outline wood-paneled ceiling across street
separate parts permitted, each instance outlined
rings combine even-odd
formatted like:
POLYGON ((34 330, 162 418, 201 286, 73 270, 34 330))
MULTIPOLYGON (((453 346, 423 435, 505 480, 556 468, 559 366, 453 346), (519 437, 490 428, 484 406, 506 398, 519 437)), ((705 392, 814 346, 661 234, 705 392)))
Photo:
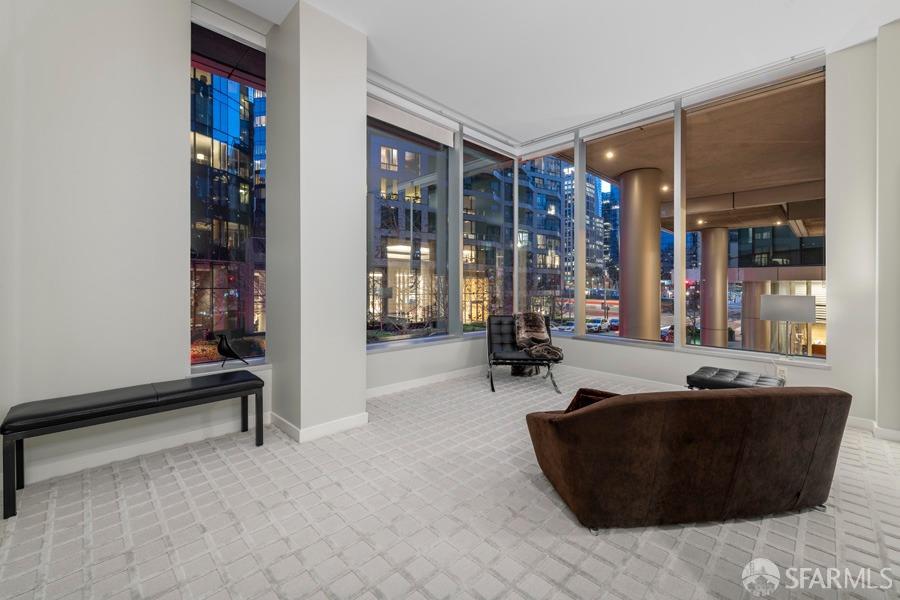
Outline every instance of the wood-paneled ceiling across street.
MULTIPOLYGON (((825 166, 825 73, 819 72, 687 110, 685 127, 686 183, 689 215, 704 211, 732 213, 733 227, 787 217, 785 211, 791 203, 824 199, 824 191, 810 198, 809 185, 824 190, 825 166), (755 200, 752 207, 733 199, 752 191, 755 200), (784 210, 760 210, 764 206, 783 205, 784 210), (790 190, 803 190, 795 200, 790 194, 790 190)), ((607 136, 585 144, 587 168, 613 182, 627 170, 650 167, 661 169, 664 187, 660 190, 660 199, 664 206, 672 201, 674 127, 672 118, 668 118, 607 136)), ((730 222, 724 213, 690 220, 688 226, 694 229, 701 220, 708 226, 730 222)), ((824 229, 817 214, 807 216, 810 236, 824 229)), ((562 154, 572 161, 572 150, 562 154)))

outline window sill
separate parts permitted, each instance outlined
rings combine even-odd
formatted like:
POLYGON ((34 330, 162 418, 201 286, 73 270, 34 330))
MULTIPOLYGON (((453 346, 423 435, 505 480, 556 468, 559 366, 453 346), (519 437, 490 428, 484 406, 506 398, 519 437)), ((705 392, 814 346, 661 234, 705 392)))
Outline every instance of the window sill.
POLYGON ((271 371, 272 367, 271 363, 268 363, 266 357, 247 358, 248 365, 245 365, 239 361, 231 360, 222 367, 220 362, 191 365, 190 376, 233 371, 246 370, 252 372, 271 371))
POLYGON ((782 355, 734 349, 723 349, 695 346, 687 346, 677 347, 671 343, 632 339, 609 336, 594 336, 588 335, 582 336, 560 333, 558 337, 582 341, 635 347, 672 352, 701 355, 732 360, 739 360, 797 368, 803 368, 821 370, 831 370, 831 366, 826 360, 801 356, 797 356, 786 358, 782 355))
POLYGON ((589 335, 573 335, 572 339, 584 341, 606 343, 618 345, 632 346, 670 351, 674 350, 674 344, 665 342, 626 338, 615 336, 589 335))
POLYGON ((681 352, 716 357, 750 361, 784 366, 822 370, 831 370, 831 365, 826 362, 827 359, 820 359, 801 356, 794 356, 786 358, 781 354, 772 354, 746 350, 709 348, 709 347, 686 346, 678 350, 681 352))
POLYGON ((477 331, 473 332, 468 332, 461 335, 447 335, 407 340, 387 341, 368 344, 366 348, 367 354, 377 354, 411 349, 421 347, 426 347, 470 341, 476 339, 482 339, 486 337, 486 331, 477 331))

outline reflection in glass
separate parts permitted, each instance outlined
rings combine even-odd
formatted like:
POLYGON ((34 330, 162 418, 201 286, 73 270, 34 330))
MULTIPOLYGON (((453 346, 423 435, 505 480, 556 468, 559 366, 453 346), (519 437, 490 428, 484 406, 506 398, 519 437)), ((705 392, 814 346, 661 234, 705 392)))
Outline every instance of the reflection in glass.
POLYGON ((513 248, 512 198, 513 160, 466 142, 464 146, 463 206, 463 267, 462 316, 464 331, 484 330, 488 314, 509 314, 513 312, 512 284, 513 248))
POLYGON ((448 330, 447 248, 448 204, 448 151, 447 147, 370 119, 368 130, 367 207, 368 220, 367 343, 446 334, 448 330), (399 155, 405 158, 400 164, 399 155))
POLYGON ((191 364, 217 361, 216 335, 225 334, 236 351, 247 358, 265 355, 265 124, 266 92, 196 67, 191 67, 191 364))
POLYGON ((574 166, 569 162, 556 156, 549 155, 521 162, 519 170, 519 228, 517 240, 520 310, 549 315, 553 329, 568 329, 574 317, 574 222, 572 208, 574 200, 574 166))

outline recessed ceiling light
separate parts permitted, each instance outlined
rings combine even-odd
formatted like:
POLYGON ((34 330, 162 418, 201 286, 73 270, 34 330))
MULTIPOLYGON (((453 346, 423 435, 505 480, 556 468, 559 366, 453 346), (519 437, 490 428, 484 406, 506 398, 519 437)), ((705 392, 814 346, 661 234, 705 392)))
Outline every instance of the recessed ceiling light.
POLYGON ((661 191, 664 192, 668 192, 669 190, 669 186, 664 184, 664 185, 661 186, 661 191))
POLYGON ((779 220, 775 222, 775 225, 778 226, 782 225, 782 221, 779 220))
POLYGON ((615 154, 612 150, 608 150, 605 154, 606 159, 610 159, 614 158, 615 154))
POLYGON ((697 221, 697 225, 701 225, 705 224, 706 221, 702 219, 698 219, 697 221))

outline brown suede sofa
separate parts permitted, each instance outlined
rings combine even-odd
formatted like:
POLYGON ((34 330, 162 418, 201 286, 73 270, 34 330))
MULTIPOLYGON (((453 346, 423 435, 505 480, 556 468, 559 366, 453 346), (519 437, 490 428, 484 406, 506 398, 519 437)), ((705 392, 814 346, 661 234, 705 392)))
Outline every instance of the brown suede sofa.
POLYGON ((538 463, 551 483, 582 524, 592 529, 712 521, 751 517, 823 505, 827 501, 851 401, 850 394, 830 388, 789 387, 666 392, 620 395, 581 388, 566 411, 529 413, 526 418, 538 463))

